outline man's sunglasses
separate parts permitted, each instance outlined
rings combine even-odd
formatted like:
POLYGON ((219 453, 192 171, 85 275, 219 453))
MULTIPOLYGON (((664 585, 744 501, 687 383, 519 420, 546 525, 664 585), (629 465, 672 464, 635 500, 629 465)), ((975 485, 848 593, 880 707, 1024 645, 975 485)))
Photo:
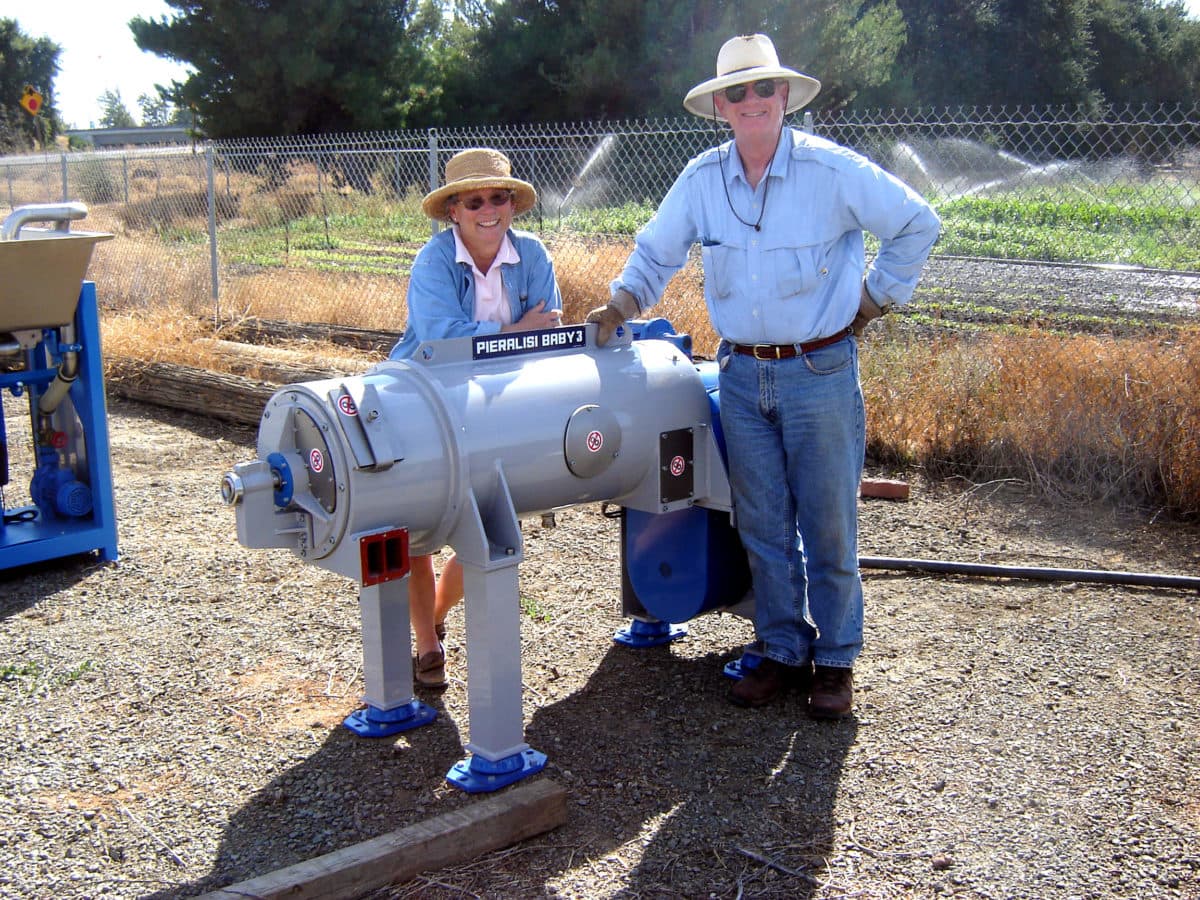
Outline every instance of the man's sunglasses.
POLYGON ((510 202, 513 193, 507 191, 492 194, 486 198, 478 196, 472 197, 466 200, 457 201, 466 209, 473 212, 480 210, 486 202, 495 208, 502 208, 510 202))
POLYGON ((754 93, 760 98, 766 99, 775 95, 777 87, 775 80, 759 80, 750 85, 743 83, 726 88, 723 93, 727 101, 734 104, 738 104, 746 98, 748 88, 752 86, 754 93))

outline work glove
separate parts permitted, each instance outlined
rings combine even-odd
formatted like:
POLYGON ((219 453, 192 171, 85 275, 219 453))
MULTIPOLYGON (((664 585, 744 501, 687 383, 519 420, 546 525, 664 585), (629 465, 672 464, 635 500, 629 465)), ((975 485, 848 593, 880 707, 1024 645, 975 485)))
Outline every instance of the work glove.
POLYGON ((890 310, 891 304, 881 306, 875 302, 869 293, 864 282, 861 293, 859 310, 850 326, 855 337, 860 338, 870 322, 882 316, 890 310))
POLYGON ((640 311, 635 297, 624 289, 618 289, 606 306, 594 309, 587 314, 585 322, 598 324, 597 345, 604 346, 611 338, 614 332, 628 320, 637 316, 640 311))

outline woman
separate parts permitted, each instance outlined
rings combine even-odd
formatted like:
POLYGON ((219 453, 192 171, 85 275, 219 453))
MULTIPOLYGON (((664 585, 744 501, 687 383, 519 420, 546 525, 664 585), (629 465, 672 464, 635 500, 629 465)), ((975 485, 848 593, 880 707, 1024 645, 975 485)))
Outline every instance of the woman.
MULTIPOLYGON (((414 262, 407 293, 408 319, 406 330, 389 357, 396 360, 409 359, 423 341, 550 328, 560 325, 562 302, 549 254, 535 235, 511 228, 513 218, 535 206, 538 197, 531 184, 512 177, 509 158, 495 149, 475 148, 456 153, 446 164, 444 185, 425 196, 421 207, 429 217, 452 225, 432 238, 419 252, 414 262)), ((434 689, 446 686, 444 646, 446 614, 463 596, 463 573, 456 557, 451 557, 436 584, 431 555, 412 558, 409 589, 410 616, 416 642, 415 684, 434 689)))

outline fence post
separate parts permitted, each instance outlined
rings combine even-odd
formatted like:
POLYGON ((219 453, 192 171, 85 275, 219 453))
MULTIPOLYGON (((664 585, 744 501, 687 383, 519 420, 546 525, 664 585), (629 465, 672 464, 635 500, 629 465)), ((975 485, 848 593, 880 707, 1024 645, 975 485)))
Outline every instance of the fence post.
MULTIPOLYGON (((430 128, 428 132, 429 162, 428 161, 429 192, 436 190, 438 186, 438 141, 436 129, 430 128)), ((437 235, 440 229, 438 219, 431 219, 431 238, 437 235)))
POLYGON ((220 317, 219 298, 218 262, 215 204, 215 185, 213 151, 210 143, 205 150, 207 178, 208 224, 210 247, 210 268, 211 294, 214 306, 214 320, 219 323, 220 317))
POLYGON ((813 128, 814 124, 812 112, 810 111, 805 111, 803 117, 803 131, 809 134, 814 134, 813 128))
POLYGON ((65 153, 61 155, 61 171, 62 193, 62 201, 67 203, 70 199, 69 192, 67 158, 65 153))

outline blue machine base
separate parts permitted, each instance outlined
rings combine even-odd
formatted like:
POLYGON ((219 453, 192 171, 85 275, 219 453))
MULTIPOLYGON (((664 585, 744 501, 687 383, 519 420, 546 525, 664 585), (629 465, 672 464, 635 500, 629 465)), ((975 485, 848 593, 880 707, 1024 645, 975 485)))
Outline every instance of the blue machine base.
POLYGON ((445 780, 468 793, 492 792, 540 771, 545 767, 547 760, 546 755, 530 748, 496 761, 489 761, 478 756, 467 757, 455 764, 447 773, 445 780))
POLYGON ((94 517, 49 520, 42 516, 35 506, 5 511, 8 515, 27 514, 32 517, 0 527, 0 570, 41 562, 62 557, 98 551, 101 559, 110 563, 118 558, 116 524, 110 519, 103 525, 97 525, 94 517))
POLYGON ((628 626, 617 630, 614 636, 614 641, 623 645, 638 648, 645 648, 663 645, 686 636, 688 630, 686 625, 658 621, 650 622, 634 618, 628 626))
POLYGON ((413 700, 407 704, 385 711, 369 705, 365 708, 352 713, 344 719, 343 725, 360 737, 377 738, 388 737, 433 722, 437 716, 436 710, 419 701, 413 700))
POLYGON ((723 674, 738 681, 745 676, 748 670, 754 669, 761 661, 762 657, 754 653, 746 652, 738 659, 730 662, 725 665, 723 669, 723 674))

